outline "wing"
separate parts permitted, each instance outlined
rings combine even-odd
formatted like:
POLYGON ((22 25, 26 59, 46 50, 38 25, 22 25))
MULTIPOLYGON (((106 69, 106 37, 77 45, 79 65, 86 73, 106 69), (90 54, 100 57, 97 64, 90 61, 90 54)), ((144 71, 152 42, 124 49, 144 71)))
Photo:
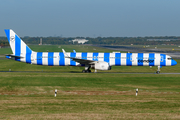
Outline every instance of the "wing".
POLYGON ((76 62, 80 63, 81 64, 93 64, 98 61, 88 60, 75 57, 69 57, 66 53, 64 49, 62 49, 63 52, 66 58, 69 58, 76 62))
POLYGON ((72 57, 68 57, 71 59, 76 62, 80 63, 81 64, 93 64, 98 61, 89 60, 77 58, 72 57))

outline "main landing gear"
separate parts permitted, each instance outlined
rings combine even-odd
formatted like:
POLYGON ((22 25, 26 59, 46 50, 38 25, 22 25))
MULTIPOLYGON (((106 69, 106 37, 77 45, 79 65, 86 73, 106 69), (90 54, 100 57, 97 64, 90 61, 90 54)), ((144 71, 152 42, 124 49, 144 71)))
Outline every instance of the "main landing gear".
POLYGON ((82 70, 83 73, 91 73, 90 66, 91 65, 85 65, 85 70, 82 70))
POLYGON ((160 74, 160 66, 158 66, 158 71, 157 69, 156 74, 160 74))

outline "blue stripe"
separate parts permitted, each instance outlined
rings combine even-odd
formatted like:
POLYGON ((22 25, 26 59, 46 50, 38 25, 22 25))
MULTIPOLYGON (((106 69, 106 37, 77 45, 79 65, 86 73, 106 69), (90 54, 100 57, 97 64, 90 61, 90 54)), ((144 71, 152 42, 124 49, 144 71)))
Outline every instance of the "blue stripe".
MULTIPOLYGON (((76 62, 71 59, 70 62, 71 67, 72 66, 76 66, 76 62)), ((70 57, 74 57, 72 58, 76 57, 76 53, 72 52, 70 53, 70 57)))
POLYGON ((115 65, 121 65, 121 53, 115 53, 115 65))
POLYGON ((132 53, 127 53, 126 60, 126 65, 128 66, 132 66, 132 53))
POLYGON ((87 59, 87 53, 82 53, 82 59, 87 59))
POLYGON ((155 54, 153 53, 149 53, 149 66, 154 66, 155 58, 155 54))
POLYGON ((8 29, 9 30, 4 30, 8 39, 9 44, 10 42, 10 30, 8 29))
POLYGON ((58 59, 60 59, 59 62, 59 66, 65 66, 65 60, 64 53, 62 52, 59 53, 60 58, 58 59))
POLYGON ((108 63, 109 63, 109 61, 110 53, 104 53, 104 61, 108 63))
POLYGON ((31 55, 32 51, 26 46, 26 63, 31 63, 31 55))
MULTIPOLYGON (((20 56, 21 52, 21 40, 16 34, 15 36, 15 56, 20 56)), ((15 60, 20 61, 20 58, 15 58, 15 60)))
POLYGON ((138 53, 138 66, 143 66, 143 53, 138 53))
POLYGON ((27 45, 26 48, 26 53, 32 53, 32 51, 27 45))
POLYGON ((98 61, 98 53, 93 53, 93 59, 94 61, 98 61))
POLYGON ((160 54, 160 66, 166 66, 166 55, 162 54, 160 54))
POLYGON ((42 65, 42 52, 38 52, 37 55, 37 65, 42 65))
MULTIPOLYGON (((81 55, 81 59, 86 59, 87 61, 87 52, 83 52, 81 55)), ((85 64, 81 64, 81 66, 85 66, 85 64)))
POLYGON ((54 65, 53 62, 54 56, 54 52, 48 52, 48 64, 49 66, 53 66, 54 65))

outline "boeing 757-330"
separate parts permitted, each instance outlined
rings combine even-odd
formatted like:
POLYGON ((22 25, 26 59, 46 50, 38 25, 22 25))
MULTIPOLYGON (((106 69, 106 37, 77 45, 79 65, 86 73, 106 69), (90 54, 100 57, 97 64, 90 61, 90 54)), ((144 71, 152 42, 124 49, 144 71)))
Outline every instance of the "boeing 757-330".
POLYGON ((64 49, 61 50, 64 52, 36 52, 31 50, 20 38, 13 30, 9 29, 5 29, 5 32, 7 37, 13 54, 6 55, 6 58, 11 59, 22 62, 39 65, 58 66, 83 66, 86 68, 85 69, 81 71, 84 72, 88 73, 92 71, 89 69, 102 70, 111 70, 111 66, 158 66, 157 74, 158 73, 160 73, 160 67, 163 66, 172 66, 177 64, 178 63, 174 60, 168 55, 157 53, 113 53, 83 52, 67 52, 66 53, 64 49))

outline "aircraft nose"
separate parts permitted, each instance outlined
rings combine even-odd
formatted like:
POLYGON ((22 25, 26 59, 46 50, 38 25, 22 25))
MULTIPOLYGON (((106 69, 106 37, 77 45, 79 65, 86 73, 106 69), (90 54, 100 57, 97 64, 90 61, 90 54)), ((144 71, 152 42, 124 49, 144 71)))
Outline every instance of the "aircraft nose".
POLYGON ((171 63, 172 66, 177 64, 178 63, 174 60, 172 60, 172 65, 171 63))

